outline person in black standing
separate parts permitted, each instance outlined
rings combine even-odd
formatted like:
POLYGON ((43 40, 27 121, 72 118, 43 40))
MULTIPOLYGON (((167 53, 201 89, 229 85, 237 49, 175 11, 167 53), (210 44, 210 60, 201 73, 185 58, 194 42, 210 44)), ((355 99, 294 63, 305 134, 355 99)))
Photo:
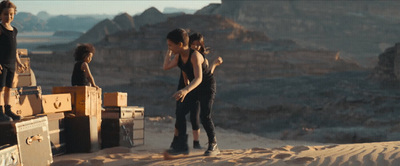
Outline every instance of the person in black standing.
POLYGON ((168 50, 164 60, 163 70, 168 70, 178 66, 181 70, 184 77, 186 77, 190 83, 184 88, 177 91, 173 96, 178 101, 183 102, 186 96, 193 95, 194 102, 189 102, 190 104, 186 104, 177 107, 176 114, 176 122, 175 127, 178 131, 178 134, 176 142, 167 152, 171 154, 180 154, 189 153, 188 150, 186 128, 186 121, 185 116, 189 110, 197 108, 195 108, 197 104, 192 104, 195 102, 200 102, 201 111, 200 112, 200 118, 209 140, 208 150, 203 154, 207 156, 213 156, 219 154, 220 152, 217 146, 217 142, 215 134, 215 128, 211 116, 212 107, 216 91, 216 84, 213 76, 205 63, 204 57, 197 51, 189 48, 189 38, 187 32, 182 29, 176 29, 168 33, 167 40, 168 50), (172 54, 176 55, 172 58, 172 54))
POLYGON ((4 109, 5 115, 3 112, 3 105, 0 105, 0 121, 6 121, 14 120, 20 120, 22 117, 15 114, 11 111, 11 106, 9 102, 10 94, 10 88, 13 88, 13 82, 15 70, 15 63, 17 62, 18 67, 24 70, 26 69, 25 65, 21 63, 19 56, 17 52, 17 36, 18 30, 10 24, 14 18, 16 11, 16 6, 11 1, 5 0, 0 3, 0 22, 1 20, 0 29, 0 83, 1 93, 4 94, 4 109))
POLYGON ((71 82, 72 86, 90 86, 94 87, 99 88, 95 83, 94 79, 90 71, 89 64, 92 60, 92 58, 95 52, 95 49, 93 45, 89 44, 80 44, 82 45, 78 45, 76 49, 75 48, 74 57, 76 62, 74 66, 73 73, 71 77, 71 82))
MULTIPOLYGON (((177 108, 181 106, 179 105, 186 104, 196 104, 199 106, 195 107, 193 105, 193 109, 190 109, 190 121, 192 125, 193 141, 193 148, 196 149, 202 149, 199 138, 200 134, 200 122, 199 118, 200 112, 200 103, 192 100, 190 97, 186 97, 186 98, 183 102, 177 101, 176 106, 177 104, 177 108)), ((209 54, 209 50, 205 47, 203 34, 198 33, 194 33, 189 36, 189 45, 191 49, 196 50, 203 55, 204 61, 204 62, 209 69, 212 75, 214 72, 215 68, 223 63, 223 61, 222 57, 219 57, 213 61, 213 62, 210 67, 207 59, 205 55, 209 54)), ((183 77, 184 73, 182 72, 181 72, 179 81, 178 86, 178 90, 182 89, 190 83, 188 79, 183 77)), ((174 143, 175 143, 177 134, 177 129, 175 129, 174 141, 171 144, 171 148, 174 143)))

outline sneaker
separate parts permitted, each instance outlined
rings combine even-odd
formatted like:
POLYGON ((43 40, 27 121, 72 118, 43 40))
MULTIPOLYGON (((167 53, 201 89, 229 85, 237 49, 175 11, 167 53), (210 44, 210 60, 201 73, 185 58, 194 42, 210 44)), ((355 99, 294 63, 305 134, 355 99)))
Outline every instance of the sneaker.
POLYGON ((11 117, 10 117, 5 114, 4 115, 3 108, 4 107, 0 106, 0 121, 13 121, 11 117))
POLYGON ((171 143, 170 148, 171 150, 174 146, 175 148, 176 141, 177 143, 178 137, 176 136, 175 135, 172 142, 171 143))
POLYGON ((217 148, 217 143, 209 143, 208 148, 205 152, 204 155, 207 156, 215 156, 221 153, 220 152, 220 151, 218 147, 217 148))
POLYGON ((201 145, 200 145, 199 141, 193 141, 193 148, 196 149, 202 149, 201 145))

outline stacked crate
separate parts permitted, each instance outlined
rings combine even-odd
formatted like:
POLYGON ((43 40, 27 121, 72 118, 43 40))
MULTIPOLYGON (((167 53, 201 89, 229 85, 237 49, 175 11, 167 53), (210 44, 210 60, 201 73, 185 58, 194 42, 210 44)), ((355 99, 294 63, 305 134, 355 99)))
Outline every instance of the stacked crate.
MULTIPOLYGON (((49 165, 52 161, 52 156, 66 153, 64 128, 63 124, 64 112, 71 111, 71 94, 42 95, 42 91, 41 86, 36 86, 36 79, 30 65, 30 60, 27 49, 18 49, 21 61, 27 68, 24 70, 17 68, 13 84, 15 88, 11 88, 9 102, 12 111, 23 118, 21 120, 7 121, 0 122, 0 129, 2 133, 0 140, 1 165, 49 165)), ((4 92, 0 96, 0 105, 4 105, 4 92)))
POLYGON ((9 122, 0 122, 0 131, 2 131, 2 134, 0 138, 0 144, 3 145, 9 144, 10 145, 16 145, 16 149, 14 148, 10 149, 5 156, 10 156, 14 159, 7 158, 7 164, 5 164, 3 160, 1 165, 32 165, 50 165, 53 161, 51 148, 50 143, 49 129, 48 125, 48 121, 47 117, 42 116, 38 117, 30 116, 32 117, 27 117, 21 120, 9 122), (18 153, 18 159, 16 155, 14 155, 18 153))
POLYGON ((102 140, 101 147, 106 148, 118 146, 131 147, 145 144, 144 143, 144 108, 136 106, 127 106, 127 93, 121 92, 113 92, 111 93, 104 93, 104 105, 105 111, 102 112, 102 117, 101 140, 102 140))
MULTIPOLYGON (((99 141, 98 137, 100 132, 101 127, 101 112, 102 108, 101 106, 102 102, 101 97, 101 90, 102 89, 88 86, 70 86, 66 87, 53 87, 52 94, 61 94, 66 93, 70 94, 71 98, 72 111, 68 114, 65 114, 65 122, 66 148, 67 153, 85 153, 94 152, 99 149, 99 141)), ((58 106, 57 103, 53 105, 58 106)))

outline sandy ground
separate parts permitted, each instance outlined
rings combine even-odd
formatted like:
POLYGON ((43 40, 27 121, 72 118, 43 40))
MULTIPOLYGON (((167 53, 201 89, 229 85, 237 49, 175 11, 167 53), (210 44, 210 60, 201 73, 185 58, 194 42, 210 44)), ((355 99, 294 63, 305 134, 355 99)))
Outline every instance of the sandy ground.
MULTIPOLYGON (((229 130, 222 129, 217 127, 216 130, 218 141, 218 145, 221 150, 221 154, 213 157, 207 157, 202 155, 206 149, 198 150, 191 149, 190 154, 181 158, 172 160, 164 160, 163 153, 169 146, 172 138, 174 119, 167 117, 156 117, 152 118, 147 118, 145 123, 145 145, 130 148, 122 147, 107 148, 94 153, 88 153, 70 154, 54 157, 54 161, 52 165, 58 166, 71 165, 96 165, 117 166, 140 165, 150 165, 154 166, 163 165, 219 165, 223 166, 238 165, 276 165, 280 166, 291 165, 308 165, 312 166, 317 165, 330 165, 334 166, 339 165, 347 165, 351 166, 364 165, 377 165, 379 166, 400 165, 400 142, 386 142, 374 143, 352 144, 325 144, 297 141, 287 141, 268 139, 251 134, 247 134, 229 130)), ((200 137, 200 141, 203 147, 206 147, 205 141, 207 138, 203 130, 200 137)), ((192 137, 189 133, 189 146, 192 147, 192 137)), ((189 125, 187 129, 191 129, 189 125)))

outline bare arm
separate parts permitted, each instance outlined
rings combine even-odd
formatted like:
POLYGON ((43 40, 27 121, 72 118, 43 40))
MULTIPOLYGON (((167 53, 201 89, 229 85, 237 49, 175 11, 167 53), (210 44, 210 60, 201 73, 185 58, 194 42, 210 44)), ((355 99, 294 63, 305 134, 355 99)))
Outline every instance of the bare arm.
POLYGON ((19 69, 20 70, 25 71, 27 67, 28 66, 24 66, 26 65, 22 63, 20 59, 20 56, 18 55, 22 54, 17 50, 16 54, 16 58, 17 66, 19 69))
POLYGON ((170 50, 168 50, 164 58, 163 69, 166 70, 172 69, 172 68, 177 66, 178 62, 178 56, 174 56, 173 60, 172 58, 171 60, 172 55, 172 51, 170 50))
POLYGON ((95 83, 94 79, 90 71, 88 63, 84 62, 81 67, 84 72, 86 76, 89 80, 92 86, 98 88, 98 87, 95 83))
POLYGON ((190 83, 189 79, 187 77, 186 73, 182 71, 183 79, 184 77, 184 82, 185 86, 189 85, 190 83))
POLYGON ((183 102, 186 95, 194 89, 199 86, 202 81, 202 70, 201 65, 204 61, 201 54, 199 52, 195 51, 190 59, 193 66, 194 75, 194 79, 191 81, 189 85, 175 93, 173 96, 176 100, 179 100, 179 98, 181 102, 183 102))
POLYGON ((218 58, 214 60, 210 70, 211 70, 211 74, 213 74, 216 67, 222 64, 223 63, 223 59, 220 57, 218 57, 218 58))

